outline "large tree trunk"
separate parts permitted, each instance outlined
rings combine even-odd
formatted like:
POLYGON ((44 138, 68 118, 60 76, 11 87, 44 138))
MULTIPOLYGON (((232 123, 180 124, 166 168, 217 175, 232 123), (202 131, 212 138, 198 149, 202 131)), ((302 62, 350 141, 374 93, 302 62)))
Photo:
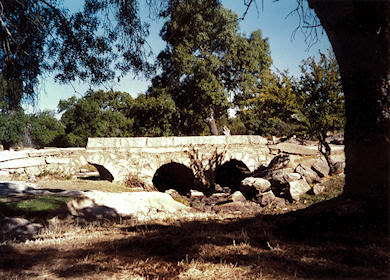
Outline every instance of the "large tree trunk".
POLYGON ((364 1, 342 0, 336 1, 308 0, 309 6, 314 9, 329 38, 339 64, 345 94, 346 118, 345 137, 346 171, 346 183, 344 191, 344 197, 356 199, 371 200, 382 208, 388 208, 390 200, 389 184, 390 172, 390 1, 364 1))
POLYGON ((210 129, 212 135, 216 136, 218 135, 218 131, 215 120, 213 114, 210 114, 210 116, 206 118, 206 122, 210 129))

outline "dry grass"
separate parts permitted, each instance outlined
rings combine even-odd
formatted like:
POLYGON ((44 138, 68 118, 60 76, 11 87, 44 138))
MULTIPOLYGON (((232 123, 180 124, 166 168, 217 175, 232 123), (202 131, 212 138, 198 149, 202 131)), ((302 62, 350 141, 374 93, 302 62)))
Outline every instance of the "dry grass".
POLYGON ((195 216, 181 220, 155 220, 143 225, 131 219, 123 220, 118 223, 108 222, 102 223, 72 224, 56 219, 51 220, 51 226, 44 231, 34 240, 21 243, 9 242, 0 245, 0 279, 187 279, 381 279, 385 279, 389 275, 387 270, 390 258, 388 240, 382 234, 357 231, 344 221, 345 231, 335 228, 328 230, 326 223, 322 223, 322 231, 315 227, 305 217, 302 222, 293 215, 260 215, 255 217, 219 216, 195 216), (303 226, 304 232, 299 231, 299 226, 303 226))
MULTIPOLYGON (((53 218, 48 221, 48 226, 33 240, 22 242, 9 241, 0 243, 0 279, 225 279, 324 279, 389 279, 390 248, 388 232, 380 224, 386 225, 386 221, 380 220, 380 213, 374 213, 378 220, 372 219, 373 215, 365 215, 364 209, 359 215, 342 214, 339 209, 345 209, 336 198, 319 203, 307 197, 299 203, 290 205, 276 213, 274 209, 268 209, 256 216, 247 216, 228 214, 208 214, 195 212, 182 217, 175 216, 141 222, 129 218, 118 221, 98 221, 90 222, 53 218)), ((99 181, 93 182, 79 181, 47 183, 61 189, 83 189, 116 190, 113 183, 99 181)), ((328 193, 323 194, 321 200, 330 199, 342 190, 343 176, 327 181, 328 193)), ((45 186, 43 182, 39 182, 40 186, 45 186)))
POLYGON ((118 193, 119 192, 126 192, 131 191, 131 189, 123 185, 116 183, 112 183, 108 181, 100 180, 85 180, 79 179, 63 181, 65 180, 56 180, 52 179, 50 180, 40 180, 36 183, 39 188, 46 189, 50 189, 73 190, 81 190, 79 191, 93 190, 106 191, 118 193))

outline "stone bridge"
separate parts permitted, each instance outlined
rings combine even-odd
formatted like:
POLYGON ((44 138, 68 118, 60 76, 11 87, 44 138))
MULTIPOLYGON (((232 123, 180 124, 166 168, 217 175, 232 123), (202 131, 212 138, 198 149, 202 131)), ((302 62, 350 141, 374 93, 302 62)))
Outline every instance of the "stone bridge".
MULTIPOLYGON (((157 184, 163 181, 186 181, 182 177, 186 174, 193 176, 194 180, 201 180, 205 176, 214 178, 221 167, 231 165, 248 171, 253 171, 263 163, 268 163, 273 157, 267 144, 267 139, 259 136, 189 136, 187 137, 145 137, 123 138, 89 138, 87 146, 87 161, 95 166, 102 177, 111 181, 125 182, 131 176, 138 178, 148 185, 157 184)), ((224 174, 231 172, 227 168, 224 174)))

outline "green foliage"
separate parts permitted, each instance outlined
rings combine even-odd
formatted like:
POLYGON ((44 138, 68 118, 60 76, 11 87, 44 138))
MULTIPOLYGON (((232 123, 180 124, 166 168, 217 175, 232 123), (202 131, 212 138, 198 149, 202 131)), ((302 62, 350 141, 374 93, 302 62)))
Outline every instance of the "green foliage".
POLYGON ((82 98, 78 99, 74 96, 66 100, 61 100, 58 106, 59 112, 63 112, 61 120, 65 127, 66 135, 64 141, 66 146, 85 146, 87 142, 88 137, 125 137, 132 136, 132 130, 133 120, 126 117, 126 113, 132 106, 134 101, 128 93, 108 91, 106 92, 101 90, 97 91, 89 90, 82 98))
POLYGON ((55 142, 60 140, 59 139, 63 137, 65 133, 64 127, 55 117, 55 113, 52 111, 43 111, 38 113, 31 115, 29 119, 29 132, 33 142, 33 144, 39 148, 42 148, 46 146, 60 144, 55 142))
POLYGON ((294 80, 285 73, 278 75, 268 70, 260 76, 261 80, 244 99, 236 98, 236 104, 240 109, 237 114, 244 124, 248 134, 257 134, 265 136, 284 136, 293 134, 297 127, 297 123, 296 116, 298 111, 297 107, 294 80))
POLYGON ((20 141, 21 141, 24 133, 27 121, 27 118, 22 109, 17 110, 13 111, 0 112, 0 141, 5 149, 9 149, 14 146, 20 141))
POLYGON ((0 52, 0 73, 6 82, 5 87, 8 97, 7 101, 11 109, 18 108, 23 97, 27 96, 34 97, 39 77, 46 72, 55 72, 57 81, 68 82, 77 79, 95 84, 111 80, 133 70, 138 73, 151 70, 150 65, 146 62, 145 41, 148 26, 141 22, 139 15, 138 1, 90 0, 84 0, 83 10, 72 13, 63 6, 63 1, 55 0, 0 0, 1 8, 0 19, 1 23, 0 34, 1 45, 0 52))
POLYGON ((341 79, 337 62, 333 54, 329 51, 328 55, 320 53, 320 59, 317 63, 313 57, 311 57, 304 61, 301 67, 302 74, 298 85, 297 92, 298 96, 297 100, 299 107, 299 120, 303 125, 305 134, 313 135, 320 137, 328 131, 343 129, 345 121, 344 104, 344 96, 342 88, 341 79))
POLYGON ((243 94, 258 81, 259 74, 271 64, 269 46, 266 39, 262 38, 260 30, 252 33, 249 39, 238 33, 237 15, 231 11, 222 7, 218 1, 187 0, 176 2, 166 15, 168 19, 161 32, 161 36, 168 46, 158 55, 158 64, 163 72, 152 80, 152 85, 147 95, 156 96, 167 94, 171 96, 177 106, 180 116, 177 126, 179 134, 185 135, 202 134, 205 130, 205 120, 209 118, 219 119, 227 116, 227 109, 233 105, 229 101, 229 94, 243 94))
POLYGON ((172 135, 176 129, 174 125, 178 118, 177 109, 174 102, 170 96, 166 95, 161 95, 156 97, 144 95, 139 95, 134 101, 133 107, 129 108, 129 112, 128 115, 134 120, 133 129, 134 136, 167 136, 172 135))
POLYGON ((331 148, 326 141, 328 131, 344 129, 345 118, 344 103, 344 95, 342 87, 338 64, 333 54, 329 50, 328 55, 320 53, 320 61, 316 62, 313 57, 308 58, 301 67, 302 74, 299 82, 297 86, 297 98, 299 110, 298 117, 303 127, 303 132, 305 135, 314 136, 319 140, 319 150, 325 158, 330 168, 330 173, 333 173, 333 163, 330 157, 331 152, 331 148))

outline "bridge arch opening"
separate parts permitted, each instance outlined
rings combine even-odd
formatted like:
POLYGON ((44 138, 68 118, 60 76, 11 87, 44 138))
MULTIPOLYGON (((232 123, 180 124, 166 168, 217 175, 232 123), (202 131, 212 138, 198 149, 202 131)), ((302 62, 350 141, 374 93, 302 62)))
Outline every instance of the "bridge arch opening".
POLYGON ((98 173, 99 171, 100 179, 105 180, 107 180, 111 182, 114 180, 114 177, 109 170, 108 170, 102 165, 97 164, 88 162, 92 165, 97 169, 98 173))
POLYGON ((250 172, 249 168, 247 166, 244 162, 234 159, 230 159, 232 160, 226 162, 220 166, 216 168, 215 175, 215 183, 216 183, 223 187, 229 187, 232 191, 232 192, 236 191, 240 189, 240 183, 243 179, 247 177, 250 172))
POLYGON ((192 170, 188 167, 182 164, 176 162, 172 162, 163 165, 159 168, 157 170, 154 175, 152 180, 153 184, 158 190, 163 192, 169 189, 173 189, 177 190, 180 194, 185 195, 190 191, 190 189, 194 188, 195 177, 192 170))

